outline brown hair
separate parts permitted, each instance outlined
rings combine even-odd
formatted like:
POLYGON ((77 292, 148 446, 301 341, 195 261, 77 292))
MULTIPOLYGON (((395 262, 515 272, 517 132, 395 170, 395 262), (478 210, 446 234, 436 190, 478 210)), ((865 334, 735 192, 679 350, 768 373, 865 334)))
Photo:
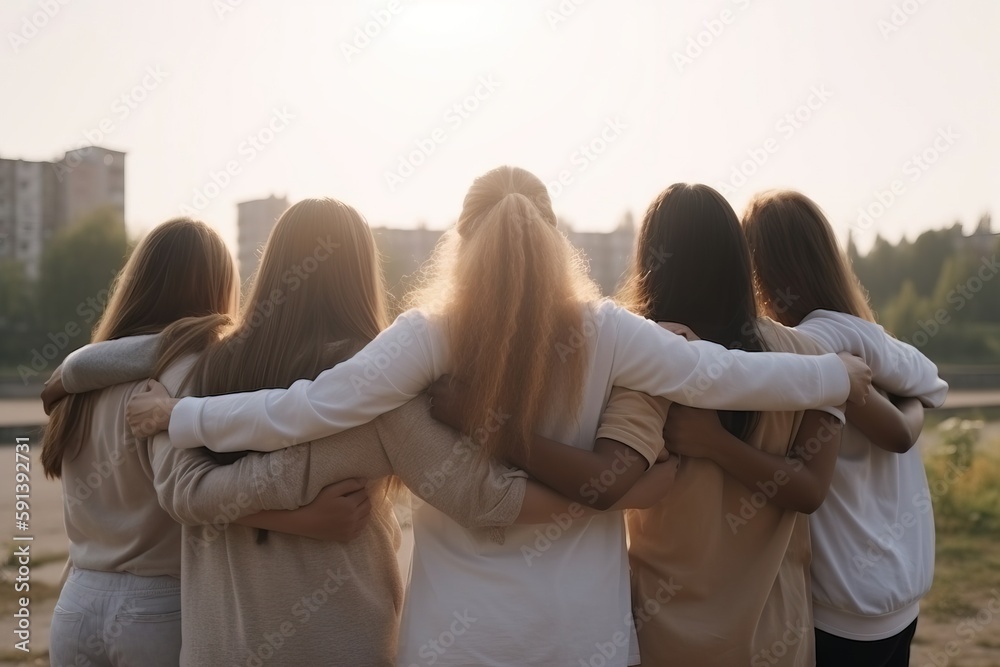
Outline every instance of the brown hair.
POLYGON ((469 189, 456 227, 445 234, 425 272, 423 286, 408 297, 409 304, 445 315, 454 377, 468 386, 467 430, 484 434, 486 425, 493 425, 491 436, 480 438, 484 455, 503 457, 510 452, 528 453, 531 436, 543 418, 574 417, 578 411, 586 365, 586 355, 564 353, 568 342, 581 331, 584 306, 599 295, 577 253, 556 226, 556 219, 546 187, 536 176, 523 169, 503 165, 477 178, 469 189))
POLYGON ((753 197, 743 217, 743 226, 751 252, 757 295, 762 311, 785 326, 795 326, 813 310, 823 309, 849 314, 871 321, 875 321, 865 290, 851 268, 850 261, 838 244, 831 225, 817 204, 801 193, 787 190, 762 192, 753 197))
MULTIPOLYGON (((176 218, 159 225, 142 239, 112 283, 109 301, 92 334, 92 343, 130 336, 158 332, 181 318, 235 312, 238 300, 239 282, 233 259, 218 233, 203 222, 185 218, 176 218)), ((74 456, 89 435, 90 417, 94 406, 92 393, 68 396, 55 406, 43 436, 42 464, 47 477, 60 478, 64 457, 74 456)))
POLYGON ((374 239, 366 222, 355 209, 335 199, 305 199, 286 210, 274 226, 264 250, 258 271, 253 277, 237 326, 226 329, 225 323, 208 319, 179 322, 165 332, 164 348, 157 365, 159 373, 190 351, 192 340, 212 339, 212 332, 223 332, 221 339, 201 354, 184 383, 199 395, 213 395, 270 388, 287 388, 298 379, 310 379, 351 355, 372 340, 388 323, 383 280, 374 239))
MULTIPOLYGON (((322 371, 353 355, 379 334, 388 323, 384 284, 374 238, 364 218, 352 207, 331 198, 302 200, 285 211, 272 229, 236 326, 214 317, 181 321, 164 332, 163 350, 157 364, 157 375, 195 349, 207 346, 186 377, 183 386, 202 396, 288 387, 298 379, 313 379, 322 371)), ((218 462, 231 463, 249 452, 209 453, 218 462)), ((398 478, 392 477, 385 489, 388 496, 400 489, 398 478)), ((263 543, 268 535, 266 530, 257 530, 257 543, 263 543)))
MULTIPOLYGON (((749 249, 736 213, 722 195, 708 185, 677 183, 668 187, 655 198, 646 211, 636 241, 635 255, 617 300, 625 307, 648 319, 686 324, 700 338, 731 348, 760 352, 766 348, 758 329, 749 249)), ((729 433, 746 440, 760 419, 757 412, 719 411, 720 418, 729 433)))

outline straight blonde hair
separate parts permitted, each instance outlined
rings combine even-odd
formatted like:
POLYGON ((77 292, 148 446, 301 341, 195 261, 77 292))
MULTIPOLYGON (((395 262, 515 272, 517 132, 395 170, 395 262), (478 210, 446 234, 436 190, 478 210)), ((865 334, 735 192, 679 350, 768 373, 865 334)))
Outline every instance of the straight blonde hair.
POLYGON ((786 326, 797 326, 812 310, 823 309, 850 314, 869 321, 875 321, 866 292, 852 269, 849 259, 840 247, 829 221, 816 203, 801 193, 788 190, 775 190, 757 193, 748 205, 742 222, 752 257, 756 293, 761 311, 786 326))
POLYGON ((567 346, 580 335, 584 306, 598 298, 599 292, 587 275, 586 264, 558 228, 548 193, 540 179, 522 168, 502 166, 475 179, 466 196, 457 224, 441 240, 417 290, 408 296, 408 305, 445 316, 454 378, 467 386, 467 430, 479 437, 483 455, 504 458, 513 453, 529 455, 531 436, 544 419, 574 418, 578 412, 586 367, 586 354, 566 354, 567 346))
MULTIPOLYGON (((232 257, 219 234, 203 222, 185 218, 176 218, 159 225, 142 239, 112 283, 111 294, 104 312, 94 328, 91 342, 100 342, 135 335, 156 333, 183 318, 235 313, 239 296, 239 279, 232 257)), ((64 458, 73 457, 89 436, 91 414, 94 407, 93 393, 69 395, 55 406, 43 436, 42 464, 47 477, 59 479, 64 458)))

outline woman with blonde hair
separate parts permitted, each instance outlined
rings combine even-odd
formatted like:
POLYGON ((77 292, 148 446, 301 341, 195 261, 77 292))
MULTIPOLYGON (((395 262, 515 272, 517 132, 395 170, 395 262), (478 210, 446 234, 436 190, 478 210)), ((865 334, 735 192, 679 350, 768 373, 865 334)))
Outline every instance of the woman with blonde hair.
POLYGON ((874 401, 886 402, 886 392, 899 404, 909 426, 901 438, 886 427, 886 420, 852 417, 853 405, 847 410, 848 419, 828 498, 810 518, 813 551, 812 568, 813 605, 818 665, 907 666, 921 597, 929 590, 933 576, 934 530, 929 491, 920 451, 913 448, 923 422, 923 406, 940 407, 947 393, 947 384, 938 377, 936 366, 913 347, 894 339, 875 323, 866 295, 821 208, 805 195, 790 190, 759 193, 749 204, 742 223, 753 256, 755 279, 762 310, 778 321, 814 339, 825 351, 848 352, 862 356, 872 369, 874 382, 882 392, 873 392, 874 401), (904 523, 899 532, 886 528, 904 523))
MULTIPOLYGON (((533 175, 519 168, 500 167, 476 179, 466 197, 459 221, 439 245, 429 279, 416 298, 422 309, 408 311, 360 352, 310 381, 297 381, 289 389, 205 398, 168 399, 160 386, 132 405, 132 424, 142 432, 168 426, 174 447, 210 446, 214 451, 238 451, 248 446, 272 450, 352 428, 407 402, 447 371, 469 388, 464 431, 477 437, 483 454, 501 458, 512 452, 528 452, 534 432, 589 450, 613 384, 684 400, 704 407, 802 409, 864 398, 868 371, 858 360, 763 353, 745 354, 705 342, 691 343, 608 302, 600 302, 570 244, 558 229, 545 186, 533 175)), ((578 665, 594 659, 608 665, 636 664, 638 657, 631 612, 623 523, 618 513, 584 516, 579 505, 557 514, 546 528, 511 526, 500 541, 466 529, 431 507, 423 506, 414 513, 414 535, 421 552, 412 562, 410 587, 400 633, 398 664, 578 665)))
MULTIPOLYGON (((361 428, 268 455, 175 449, 165 434, 155 438, 150 462, 161 505, 183 525, 183 664, 260 664, 273 659, 285 664, 392 665, 403 592, 395 556, 401 535, 393 511, 390 476, 395 471, 430 506, 489 539, 502 539, 500 528, 514 522, 540 522, 569 503, 525 480, 525 476, 475 455, 478 446, 429 418, 425 401, 419 398, 361 428), (350 477, 368 478, 372 519, 351 543, 341 546, 309 539, 316 527, 289 524, 290 512, 266 511, 297 508, 319 497, 325 485, 350 477), (253 512, 253 527, 269 529, 264 539, 250 527, 234 525, 253 512), (206 620, 217 618, 234 620, 221 626, 206 620)), ((73 385, 130 371, 161 378, 173 391, 218 394, 236 390, 286 386, 346 360, 385 325, 384 293, 374 241, 365 221, 354 209, 333 199, 308 199, 294 205, 281 216, 270 236, 238 322, 231 326, 224 317, 191 318, 167 328, 159 339, 108 342, 76 352, 65 370, 73 385), (126 345, 132 360, 121 354, 126 345)))

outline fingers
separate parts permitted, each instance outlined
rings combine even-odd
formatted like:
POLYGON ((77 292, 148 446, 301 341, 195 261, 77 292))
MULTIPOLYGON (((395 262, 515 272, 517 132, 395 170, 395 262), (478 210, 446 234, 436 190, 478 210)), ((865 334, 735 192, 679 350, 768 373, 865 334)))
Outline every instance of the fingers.
POLYGON ((660 327, 677 335, 679 335, 690 341, 693 340, 698 340, 698 336, 687 326, 676 322, 658 322, 660 327))

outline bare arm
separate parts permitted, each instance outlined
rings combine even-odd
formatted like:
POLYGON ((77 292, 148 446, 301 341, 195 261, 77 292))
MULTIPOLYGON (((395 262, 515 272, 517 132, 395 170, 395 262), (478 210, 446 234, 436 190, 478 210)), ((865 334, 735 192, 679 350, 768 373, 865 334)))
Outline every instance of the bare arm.
POLYGON ((669 450, 686 456, 708 458, 742 483, 751 491, 762 492, 777 506, 809 514, 814 512, 826 497, 835 465, 842 429, 840 422, 824 412, 810 410, 805 413, 791 450, 787 456, 772 455, 744 443, 723 428, 715 412, 673 406, 665 428, 666 445, 669 450))
POLYGON ((346 543, 355 538, 368 523, 371 507, 364 480, 349 479, 325 487, 311 504, 295 510, 267 510, 238 519, 234 523, 245 526, 322 540, 346 543))
POLYGON ((910 449, 916 441, 922 429, 923 419, 923 405, 918 398, 906 398, 898 399, 898 406, 878 392, 872 392, 866 405, 849 404, 845 414, 849 423, 862 432, 872 443, 881 448, 894 453, 904 453, 910 449))
POLYGON ((891 396, 890 399, 893 403, 903 414, 909 427, 912 441, 915 444, 922 432, 924 424, 925 414, 925 409, 922 402, 919 398, 891 396))
MULTIPOLYGON (((665 409, 649 409, 647 401, 659 400, 634 392, 615 388, 604 414, 602 424, 606 437, 599 433, 592 451, 565 444, 536 434, 532 441, 529 455, 515 458, 511 462, 566 498, 598 510, 607 510, 622 498, 655 458, 656 452, 652 450, 662 445, 661 431, 665 409), (659 442, 648 445, 641 443, 644 434, 659 442), (645 401, 637 397, 645 396, 645 401)), ((447 376, 442 376, 427 390, 433 400, 432 417, 459 429, 464 425, 463 398, 467 393, 447 376)))
POLYGON ((567 498, 599 510, 607 510, 617 503, 648 468, 648 462, 628 445, 611 439, 601 438, 597 439, 593 452, 561 443, 536 435, 532 443, 530 458, 512 461, 543 483, 567 498))

